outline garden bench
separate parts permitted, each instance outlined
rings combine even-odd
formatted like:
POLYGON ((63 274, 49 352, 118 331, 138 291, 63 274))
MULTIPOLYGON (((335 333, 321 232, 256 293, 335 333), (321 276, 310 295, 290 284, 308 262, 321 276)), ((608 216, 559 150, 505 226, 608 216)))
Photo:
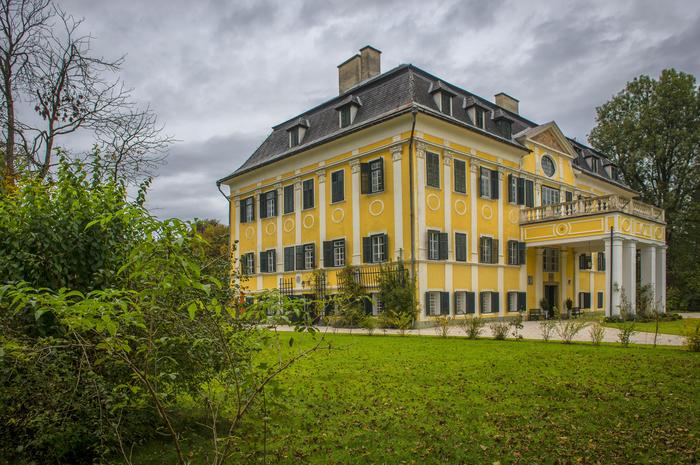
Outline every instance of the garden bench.
POLYGON ((541 319, 544 315, 541 309, 537 308, 533 309, 528 310, 528 321, 537 321, 541 319))

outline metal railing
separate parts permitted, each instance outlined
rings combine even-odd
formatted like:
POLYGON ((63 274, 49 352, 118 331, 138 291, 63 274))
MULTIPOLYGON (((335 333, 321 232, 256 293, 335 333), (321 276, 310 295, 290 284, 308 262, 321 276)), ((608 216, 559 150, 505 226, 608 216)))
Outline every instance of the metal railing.
POLYGON ((663 209, 635 200, 625 199, 615 195, 606 195, 556 204, 524 209, 520 211, 520 223, 525 224, 564 218, 582 216, 601 213, 620 212, 625 213, 658 222, 665 222, 665 214, 663 209))

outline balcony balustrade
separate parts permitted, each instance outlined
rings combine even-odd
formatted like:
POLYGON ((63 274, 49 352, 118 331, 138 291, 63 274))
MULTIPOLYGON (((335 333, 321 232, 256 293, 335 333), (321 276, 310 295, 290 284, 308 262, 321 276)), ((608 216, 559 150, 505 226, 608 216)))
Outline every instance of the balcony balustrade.
POLYGON ((551 205, 523 209, 520 213, 520 224, 528 224, 553 220, 616 212, 620 212, 661 223, 665 223, 665 214, 663 209, 636 200, 623 198, 616 195, 606 195, 602 196, 582 199, 551 205))

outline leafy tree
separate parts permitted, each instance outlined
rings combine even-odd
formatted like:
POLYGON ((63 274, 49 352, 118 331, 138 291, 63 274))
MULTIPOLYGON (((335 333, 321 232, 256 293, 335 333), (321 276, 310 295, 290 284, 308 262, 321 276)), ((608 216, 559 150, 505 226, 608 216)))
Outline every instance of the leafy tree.
POLYGON ((597 108, 597 125, 588 137, 595 148, 610 156, 619 167, 627 183, 639 193, 643 201, 660 206, 666 210, 669 276, 668 285, 683 289, 692 289, 696 296, 700 295, 700 282, 700 236, 698 232, 700 189, 700 93, 693 75, 666 68, 657 79, 642 75, 627 83, 626 87, 608 102, 597 108))

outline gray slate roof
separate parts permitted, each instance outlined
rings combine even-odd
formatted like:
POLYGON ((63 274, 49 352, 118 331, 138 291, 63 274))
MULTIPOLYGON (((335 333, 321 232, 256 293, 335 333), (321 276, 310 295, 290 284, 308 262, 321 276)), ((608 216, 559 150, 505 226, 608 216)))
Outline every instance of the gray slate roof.
MULTIPOLYGON (((491 117, 487 118, 484 131, 475 127, 463 104, 476 105, 492 110, 491 114, 506 117, 512 121, 512 135, 538 125, 487 100, 443 81, 421 69, 409 64, 404 64, 359 84, 346 92, 274 127, 272 132, 245 162, 236 171, 217 182, 224 182, 244 173, 303 151, 309 148, 415 109, 466 127, 520 148, 528 150, 513 138, 505 139, 498 130, 496 123, 491 117), (352 125, 339 129, 337 108, 351 101, 361 102, 352 125), (454 94, 452 117, 440 112, 430 92, 438 89, 443 89, 454 94), (290 148, 287 130, 303 121, 309 126, 300 145, 290 148)), ((618 185, 625 187, 620 180, 611 179, 603 168, 603 160, 610 162, 604 155, 570 138, 572 144, 579 155, 574 161, 575 166, 618 185), (597 172, 591 170, 590 157, 600 158, 597 172)))

